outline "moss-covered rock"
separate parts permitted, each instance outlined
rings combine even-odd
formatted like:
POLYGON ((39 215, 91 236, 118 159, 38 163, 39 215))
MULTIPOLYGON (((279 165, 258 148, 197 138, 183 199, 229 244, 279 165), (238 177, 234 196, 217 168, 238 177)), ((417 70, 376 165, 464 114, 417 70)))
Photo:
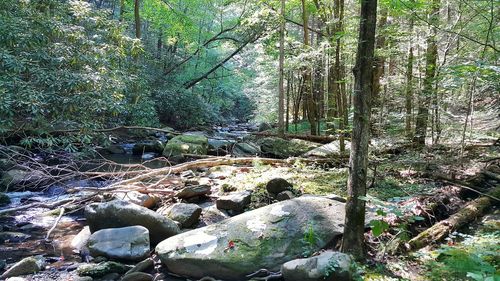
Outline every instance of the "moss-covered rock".
POLYGON ((106 262, 102 262, 98 264, 93 263, 83 264, 78 267, 76 271, 78 275, 83 276, 89 276, 95 278, 101 277, 106 275, 110 273, 116 273, 121 274, 127 272, 131 267, 125 265, 117 262, 108 261, 106 262))
POLYGON ((178 156, 184 154, 191 154, 206 155, 208 152, 208 138, 204 136, 196 135, 181 135, 175 137, 168 142, 165 147, 163 151, 163 155, 167 157, 178 156))
POLYGON ((245 276, 262 268, 273 270, 279 270, 281 265, 286 262, 319 250, 343 233, 344 215, 344 204, 321 197, 305 197, 284 201, 241 214, 212 225, 183 233, 166 239, 157 246, 156 250, 161 260, 171 272, 196 278, 207 276, 225 280, 246 280, 245 276))
POLYGON ((45 265, 45 258, 42 256, 35 256, 33 257, 29 257, 25 258, 13 265, 6 271, 0 276, 1 278, 5 278, 25 275, 35 273, 40 271, 44 269, 45 265))
POLYGON ((0 193, 0 207, 6 206, 7 205, 11 203, 11 201, 9 197, 5 194, 1 192, 0 193))
POLYGON ((302 140, 297 139, 285 140, 280 138, 270 137, 259 139, 257 143, 261 146, 261 151, 267 155, 274 157, 281 158, 296 157, 301 155, 319 146, 319 144, 302 140))
POLYGON ((47 179, 42 172, 36 171, 27 171, 19 169, 13 169, 1 173, 0 180, 0 190, 9 190, 7 189, 26 187, 31 188, 35 188, 44 184, 47 182, 47 179))

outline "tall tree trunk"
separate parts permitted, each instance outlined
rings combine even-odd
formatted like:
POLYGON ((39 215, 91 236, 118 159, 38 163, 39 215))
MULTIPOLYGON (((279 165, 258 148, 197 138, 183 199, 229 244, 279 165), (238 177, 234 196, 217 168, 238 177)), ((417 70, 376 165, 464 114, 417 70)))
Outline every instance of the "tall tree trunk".
MULTIPOLYGON (((406 84, 405 107, 406 111, 405 120, 405 131, 407 139, 410 140, 413 138, 412 125, 413 98, 413 63, 414 59, 413 48, 412 42, 409 42, 410 46, 408 54, 408 58, 406 72, 406 84)), ((410 32, 413 33, 414 20, 412 16, 410 19, 410 32)))
MULTIPOLYGON (((380 104, 381 79, 385 73, 385 56, 378 54, 374 60, 375 65, 373 77, 372 102, 374 107, 378 107, 380 104)), ((388 11, 386 8, 381 9, 380 18, 378 24, 377 23, 378 29, 378 35, 376 41, 376 50, 383 50, 386 46, 386 37, 384 33, 384 29, 387 23, 388 11)))
POLYGON ((141 37, 141 29, 140 10, 140 0, 134 0, 134 9, 135 27, 135 32, 136 38, 140 39, 141 37))
POLYGON ((346 213, 344 233, 341 247, 343 252, 352 254, 357 259, 361 259, 365 256, 364 245, 365 213, 365 201, 360 198, 366 195, 367 170, 368 158, 368 146, 370 135, 371 96, 373 83, 372 79, 374 58, 377 5, 377 0, 363 0, 361 5, 359 35, 356 62, 355 66, 353 70, 355 77, 355 88, 353 96, 354 113, 351 149, 349 165, 348 196, 346 206, 346 213))
POLYGON ((419 99, 418 111, 416 121, 415 135, 413 141, 417 146, 425 146, 425 142, 428 124, 429 108, 432 96, 434 95, 434 82, 436 71, 436 64, 438 53, 437 51, 436 26, 439 20, 440 0, 433 0, 432 4, 432 8, 430 16, 430 21, 433 26, 431 28, 431 33, 427 39, 426 62, 425 77, 423 83, 423 91, 419 99))
POLYGON ((120 6, 119 21, 123 21, 124 20, 125 6, 125 0, 120 0, 120 6))
POLYGON ((291 71, 289 71, 287 77, 286 99, 286 103, 285 122, 285 129, 287 133, 289 131, 289 127, 290 107, 290 96, 293 91, 292 86, 292 81, 293 77, 291 71))
POLYGON ((161 27, 159 30, 159 31, 157 43, 157 59, 160 60, 161 60, 161 57, 163 45, 163 31, 161 27))
POLYGON ((285 0, 281 0, 281 9, 280 14, 281 12, 280 25, 280 33, 279 56, 279 96, 278 117, 278 135, 283 138, 285 133, 284 118, 284 46, 285 24, 285 0))
MULTIPOLYGON (((346 108, 346 100, 345 91, 342 90, 342 84, 346 82, 344 82, 344 74, 342 70, 341 59, 341 37, 337 35, 335 56, 334 75, 336 80, 334 89, 337 100, 337 110, 339 121, 339 129, 340 133, 339 142, 339 149, 342 154, 345 150, 345 146, 344 133, 346 121, 345 118, 347 109, 346 108)), ((344 4, 344 0, 336 0, 335 5, 335 13, 338 20, 336 29, 338 33, 343 31, 344 4)))
MULTIPOLYGON (((316 106, 315 104, 313 92, 311 88, 311 69, 308 65, 303 71, 304 86, 303 91, 305 95, 305 99, 304 101, 306 106, 307 112, 307 118, 309 122, 310 126, 310 131, 311 135, 317 135, 317 125, 316 121, 317 115, 316 106)), ((309 43, 308 15, 305 0, 301 0, 302 6, 303 29, 304 37, 303 35, 305 49, 307 50, 310 44, 309 43)))

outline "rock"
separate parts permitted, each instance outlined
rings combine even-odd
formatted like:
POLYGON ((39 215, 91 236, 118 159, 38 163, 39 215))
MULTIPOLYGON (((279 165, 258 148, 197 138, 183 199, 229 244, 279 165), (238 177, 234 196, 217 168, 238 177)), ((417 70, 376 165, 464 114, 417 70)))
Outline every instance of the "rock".
POLYGON ((281 271, 285 280, 286 281, 318 281, 322 280, 331 281, 348 281, 353 280, 352 264, 352 260, 349 255, 337 252, 330 251, 326 251, 317 256, 309 257, 311 258, 298 259, 287 262, 281 267, 281 271))
POLYGON ((109 273, 104 276, 100 278, 96 279, 96 281, 115 281, 120 279, 120 274, 116 273, 109 273))
POLYGON ((81 249, 86 246, 91 234, 89 226, 85 226, 72 240, 70 244, 71 248, 75 250, 76 252, 80 253, 81 249))
POLYGON ((31 188, 35 188, 44 185, 47 181, 46 177, 42 172, 38 171, 27 171, 19 169, 12 169, 1 174, 0 181, 0 190, 8 191, 8 189, 25 188, 23 187, 31 188))
POLYGON ((85 217, 92 233, 100 229, 121 227, 139 225, 146 227, 149 231, 151 244, 154 245, 171 236, 178 234, 180 231, 179 227, 175 223, 175 222, 149 209, 121 200, 114 200, 106 203, 95 203, 88 205, 85 209, 85 217))
POLYGON ((8 159, 0 158, 0 172, 5 171, 7 171, 15 167, 16 165, 17 164, 13 161, 8 159))
POLYGON ((244 191, 242 192, 235 192, 228 195, 223 196, 219 197, 216 201, 216 205, 218 209, 228 210, 232 210, 237 212, 241 212, 242 211, 250 204, 251 200, 251 192, 249 191, 244 191))
POLYGON ((283 263, 303 256, 304 252, 314 252, 318 251, 337 238, 343 233, 345 216, 345 204, 322 197, 300 197, 270 205, 235 216, 218 223, 186 232, 169 238, 157 245, 156 252, 169 271, 179 275, 199 278, 210 276, 217 279, 238 280, 246 280, 245 276, 262 268, 277 272, 283 263), (305 233, 309 234, 310 238, 304 239, 305 233), (230 242, 234 243, 234 247, 230 248, 230 242))
POLYGON ((129 267, 123 264, 111 261, 102 262, 97 264, 95 263, 88 263, 80 265, 76 270, 77 274, 81 276, 89 276, 93 278, 97 278, 102 277, 110 273, 116 273, 121 274, 129 270, 129 267))
MULTIPOLYGON (((340 155, 340 144, 338 140, 332 142, 313 149, 309 151, 304 154, 305 157, 321 157, 325 158, 340 155)), ((345 141, 345 150, 347 153, 350 149, 351 144, 349 141, 345 141)))
POLYGON ((0 232, 0 244, 5 242, 6 241, 17 243, 25 241, 32 237, 31 236, 31 235, 20 232, 14 232, 7 231, 3 232, 0 232))
POLYGON ((11 278, 7 278, 6 281, 27 281, 27 279, 20 277, 9 277, 11 278))
POLYGON ((179 156, 183 154, 189 154, 206 155, 208 152, 208 141, 207 137, 198 135, 188 135, 183 135, 177 136, 172 139, 168 141, 163 151, 163 155, 167 157, 174 156, 179 156))
POLYGON ((202 222, 206 225, 210 225, 224 220, 230 217, 225 211, 220 211, 222 210, 217 209, 216 205, 209 201, 210 205, 208 206, 202 207, 202 222))
POLYGON ((295 157, 299 156, 319 146, 319 144, 298 139, 286 140, 280 138, 270 137, 260 139, 257 143, 261 146, 262 152, 270 156, 278 158, 282 158, 295 157))
POLYGON ((234 142, 234 141, 222 139, 213 139, 209 138, 208 141, 208 149, 211 150, 215 150, 222 149, 227 150, 234 142))
POLYGON ((5 268, 7 264, 6 265, 6 260, 2 260, 4 259, 0 260, 0 271, 3 271, 5 268))
POLYGON ((202 211, 202 208, 195 204, 176 203, 166 208, 158 211, 160 214, 165 215, 169 218, 180 223, 183 228, 187 228, 192 226, 197 223, 202 211))
POLYGON ((278 195, 277 193, 276 199, 279 201, 289 200, 290 199, 295 198, 295 196, 293 192, 288 190, 281 192, 278 195))
POLYGON ((257 156, 262 153, 260 148, 258 145, 251 143, 237 143, 233 146, 232 151, 232 155, 236 156, 237 157, 253 156, 257 156))
POLYGON ((92 277, 88 276, 72 276, 72 277, 71 281, 93 281, 94 279, 92 277))
POLYGON ((30 274, 38 272, 44 269, 45 265, 45 258, 42 256, 35 256, 33 257, 27 257, 16 263, 6 270, 0 277, 3 278, 13 277, 30 274))
POLYGON ((126 154, 126 150, 120 145, 114 144, 106 147, 104 149, 105 152, 111 154, 126 154))
POLYGON ((259 124, 258 127, 258 132, 262 132, 268 130, 272 128, 270 124, 265 122, 263 122, 259 124))
POLYGON ((148 256, 150 249, 149 230, 142 226, 129 226, 127 227, 103 229, 95 232, 91 235, 87 243, 91 256, 104 256, 113 259, 136 261, 142 260, 148 256))
POLYGON ((3 207, 10 204, 11 202, 10 198, 4 193, 0 192, 0 207, 3 207))
POLYGON ((124 276, 121 280, 122 281, 149 281, 153 280, 153 276, 150 274, 145 273, 141 272, 134 272, 124 276))
POLYGON ((329 194, 324 196, 329 199, 338 201, 344 203, 348 202, 347 201, 346 199, 342 197, 335 194, 329 194))
POLYGON ((266 190, 271 194, 274 196, 284 191, 292 189, 293 185, 284 179, 282 178, 272 178, 266 185, 266 190))
POLYGON ((187 186, 175 194, 175 196, 181 199, 188 199, 194 197, 205 196, 211 193, 211 189, 209 185, 197 185, 195 186, 187 186))
POLYGON ((131 269, 124 274, 127 275, 134 272, 143 272, 154 266, 154 261, 152 258, 148 258, 138 263, 131 269))
POLYGON ((113 196, 117 199, 119 199, 125 201, 144 207, 148 208, 152 208, 156 205, 157 201, 156 197, 149 196, 151 195, 141 193, 137 191, 128 191, 130 192, 122 193, 117 193, 113 196))
POLYGON ((132 151, 133 155, 142 155, 142 154, 150 152, 155 153, 162 153, 164 149, 164 144, 160 141, 152 141, 154 142, 141 143, 137 143, 133 146, 132 151))

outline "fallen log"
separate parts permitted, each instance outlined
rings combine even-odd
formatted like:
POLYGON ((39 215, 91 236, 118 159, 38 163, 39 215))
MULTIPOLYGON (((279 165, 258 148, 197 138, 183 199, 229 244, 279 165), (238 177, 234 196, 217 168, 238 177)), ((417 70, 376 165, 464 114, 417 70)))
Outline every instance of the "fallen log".
MULTIPOLYGON (((286 139, 299 139, 313 142, 322 143, 328 143, 334 141, 338 139, 336 136, 325 136, 309 135, 289 134, 285 134, 284 137, 286 139)), ((260 132, 253 132, 252 135, 262 136, 267 137, 280 137, 279 135, 274 133, 260 132)))
POLYGON ((443 220, 424 231, 409 241, 407 247, 410 250, 418 250, 434 242, 437 242, 443 239, 455 230, 471 222, 478 217, 484 214, 487 209, 498 202, 495 198, 500 197, 500 186, 498 186, 487 194, 490 196, 484 196, 477 198, 453 215, 447 219, 443 220))

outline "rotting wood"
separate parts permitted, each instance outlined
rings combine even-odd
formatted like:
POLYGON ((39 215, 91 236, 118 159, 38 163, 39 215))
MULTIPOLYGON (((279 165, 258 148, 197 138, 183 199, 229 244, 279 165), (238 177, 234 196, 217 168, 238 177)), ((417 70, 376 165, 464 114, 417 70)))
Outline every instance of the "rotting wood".
POLYGON ((500 197, 500 187, 496 187, 495 189, 489 192, 490 197, 484 196, 483 196, 472 201, 459 211, 447 219, 443 220, 424 231, 409 241, 406 247, 410 250, 418 250, 434 242, 437 242, 443 239, 455 230, 471 222, 475 219, 483 214, 490 207, 494 204, 494 200, 491 197, 500 197))

